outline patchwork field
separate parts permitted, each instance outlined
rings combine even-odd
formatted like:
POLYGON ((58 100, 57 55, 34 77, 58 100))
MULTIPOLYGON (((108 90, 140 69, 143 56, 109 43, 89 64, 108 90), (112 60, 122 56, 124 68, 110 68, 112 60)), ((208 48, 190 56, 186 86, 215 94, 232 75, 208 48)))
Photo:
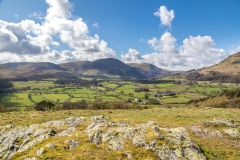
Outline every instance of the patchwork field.
MULTIPOLYGON (((133 101, 136 99, 140 99, 144 102, 148 102, 148 99, 154 99, 163 103, 178 105, 188 103, 192 99, 196 99, 220 92, 219 84, 210 84, 206 82, 200 83, 194 85, 182 84, 174 84, 169 82, 164 83, 148 84, 144 84, 128 81, 105 81, 101 82, 99 86, 92 85, 88 87, 77 86, 71 85, 61 85, 53 83, 57 79, 46 79, 48 80, 36 81, 30 81, 12 82, 15 89, 19 90, 19 92, 15 92, 4 96, 0 99, 0 104, 9 107, 31 107, 35 104, 33 102, 37 103, 45 99, 56 103, 57 101, 60 103, 67 101, 75 102, 83 100, 92 101, 98 100, 107 101, 118 101, 129 100, 133 101), (159 99, 153 95, 159 92, 163 93, 169 91, 177 93, 175 96, 164 96, 159 99), (145 92, 136 92, 135 89, 142 88, 148 88, 149 91, 145 92), (29 98, 29 94, 31 95, 32 101, 29 98), (146 94, 149 94, 146 100, 146 94)), ((222 89, 232 88, 233 85, 226 84, 222 84, 222 89)))

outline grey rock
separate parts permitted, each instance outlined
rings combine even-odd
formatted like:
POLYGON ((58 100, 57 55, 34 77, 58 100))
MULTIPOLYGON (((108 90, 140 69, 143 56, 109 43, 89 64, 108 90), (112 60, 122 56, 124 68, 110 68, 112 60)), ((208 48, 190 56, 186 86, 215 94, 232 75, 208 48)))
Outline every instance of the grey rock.
POLYGON ((204 121, 203 124, 205 126, 223 126, 237 128, 240 124, 240 122, 235 120, 227 120, 219 119, 215 119, 212 121, 204 121))
POLYGON ((113 122, 108 122, 107 126, 110 127, 117 127, 118 126, 117 123, 113 122))
MULTIPOLYGON (((108 146, 105 151, 110 152, 108 149, 110 149, 118 151, 123 150, 127 159, 134 159, 124 146, 125 141, 129 141, 138 147, 139 147, 151 150, 161 159, 177 160, 190 159, 204 159, 205 157, 200 147, 193 141, 189 138, 186 129, 181 127, 169 129, 158 126, 155 121, 150 121, 145 124, 141 124, 131 125, 123 121, 117 122, 112 122, 106 119, 102 116, 86 117, 71 117, 63 120, 51 121, 40 124, 35 124, 28 127, 14 127, 6 128, 6 126, 0 127, 0 158, 10 159, 17 152, 23 152, 40 142, 53 136, 70 136, 77 135, 81 132, 89 136, 89 141, 97 145, 101 143, 106 143, 102 146, 108 146), (75 126, 84 124, 87 125, 86 129, 81 131, 75 126), (144 136, 150 131, 153 134, 151 140, 144 136), (160 139, 162 143, 158 143, 160 139)), ((64 142, 67 144, 61 148, 65 150, 76 148, 79 144, 75 139, 71 139, 64 142)), ((239 133, 237 129, 230 130, 226 130, 224 133, 237 137, 239 133)), ((36 152, 37 156, 41 156, 45 151, 43 147, 36 152)), ((49 143, 45 147, 53 149, 57 146, 49 143)), ((206 131, 195 127, 196 132, 204 132, 206 131)), ((208 134, 213 136, 219 132, 209 133, 208 134)))
POLYGON ((154 132, 154 136, 155 136, 160 140, 164 140, 165 137, 163 133, 161 132, 154 132))
POLYGON ((35 157, 31 157, 33 158, 25 158, 22 160, 37 160, 37 158, 35 157))
POLYGON ((101 140, 102 131, 100 130, 96 130, 94 131, 89 134, 89 138, 90 142, 97 144, 97 145, 100 144, 101 140))
POLYGON ((66 130, 64 130, 56 134, 55 136, 63 137, 64 136, 72 136, 72 133, 76 131, 77 130, 73 127, 71 127, 66 130))
POLYGON ((151 149, 153 149, 157 146, 158 142, 156 140, 152 140, 152 142, 151 140, 149 145, 151 149))
POLYGON ((45 150, 44 148, 40 148, 40 149, 36 151, 36 155, 38 156, 42 156, 40 155, 44 154, 45 150))
POLYGON ((184 151, 184 156, 189 159, 194 160, 206 160, 206 157, 205 157, 200 149, 201 148, 188 147, 190 148, 185 148, 184 151))
POLYGON ((6 128, 11 129, 9 128, 14 128, 14 125, 12 124, 8 124, 10 125, 6 125, 6 128))
POLYGON ((200 126, 191 126, 190 128, 193 133, 198 137, 207 138, 218 137, 222 137, 223 135, 220 131, 216 130, 214 131, 206 129, 204 129, 200 126))
POLYGON ((45 128, 47 129, 38 129, 34 132, 33 136, 38 137, 36 136, 44 135, 48 135, 52 136, 56 134, 56 133, 53 129, 49 128, 45 128))
POLYGON ((133 139, 133 144, 137 145, 136 146, 148 149, 149 147, 148 143, 147 145, 146 143, 145 139, 146 141, 146 137, 139 135, 135 135, 135 137, 133 139))
POLYGON ((57 147, 53 144, 49 143, 45 145, 47 146, 45 147, 52 149, 53 149, 57 147))
POLYGON ((238 129, 225 129, 224 132, 228 135, 234 138, 240 138, 240 130, 238 129))
POLYGON ((8 150, 9 152, 9 146, 6 145, 4 146, 0 149, 0 158, 3 158, 5 155, 8 150))
POLYGON ((85 133, 89 133, 95 130, 101 129, 99 128, 105 125, 105 122, 97 122, 93 121, 84 131, 85 133))
POLYGON ((102 134, 102 141, 104 142, 108 142, 109 141, 117 136, 117 132, 115 131, 109 131, 108 133, 102 134))
POLYGON ((22 152, 35 145, 37 142, 36 140, 29 140, 31 139, 27 140, 29 139, 25 140, 28 141, 24 144, 22 144, 17 152, 22 152))
POLYGON ((75 127, 76 127, 76 125, 84 123, 84 121, 83 117, 80 118, 72 116, 72 117, 67 118, 64 120, 68 125, 67 126, 68 128, 75 127))
POLYGON ((126 157, 129 159, 133 159, 132 154, 130 153, 126 153, 126 157))
POLYGON ((118 132, 119 132, 123 133, 122 138, 125 139, 132 139, 134 135, 137 131, 137 129, 129 126, 128 127, 124 126, 125 127, 120 127, 117 129, 115 130, 118 132))
POLYGON ((167 146, 165 145, 161 145, 163 146, 159 146, 153 149, 153 150, 155 153, 156 154, 157 154, 160 159, 161 157, 161 160, 170 160, 170 155, 172 154, 172 150, 167 146))
POLYGON ((129 127, 129 124, 126 123, 122 121, 121 121, 116 125, 119 127, 129 127))
POLYGON ((75 140, 73 139, 71 140, 66 140, 65 143, 68 144, 70 143, 69 148, 69 149, 73 149, 77 147, 78 145, 79 147, 79 143, 75 140))
POLYGON ((146 123, 150 126, 153 126, 157 124, 155 121, 149 121, 146 123))
POLYGON ((100 116, 95 116, 91 118, 96 121, 96 120, 100 120, 104 119, 104 115, 98 115, 100 116))
POLYGON ((113 150, 117 150, 117 151, 125 149, 123 148, 123 144, 124 142, 122 140, 118 139, 113 139, 108 142, 108 143, 111 149, 112 147, 113 150))

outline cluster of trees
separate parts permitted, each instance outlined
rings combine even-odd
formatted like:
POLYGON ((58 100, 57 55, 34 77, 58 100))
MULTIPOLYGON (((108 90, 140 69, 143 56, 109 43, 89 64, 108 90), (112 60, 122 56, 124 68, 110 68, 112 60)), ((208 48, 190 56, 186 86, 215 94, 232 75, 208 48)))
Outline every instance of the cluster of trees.
POLYGON ((221 96, 225 96, 232 99, 233 98, 239 98, 240 96, 240 88, 236 88, 233 90, 223 90, 221 94, 219 95, 221 96))
POLYGON ((52 103, 44 100, 36 104, 34 108, 35 110, 40 111, 57 110, 74 110, 81 109, 86 110, 84 109, 97 110, 116 109, 143 109, 143 108, 147 109, 147 106, 143 107, 140 105, 136 103, 129 103, 126 101, 116 101, 112 102, 97 100, 93 102, 89 103, 85 100, 83 100, 76 102, 71 102, 65 103, 61 106, 54 107, 56 106, 52 103))
POLYGON ((13 84, 9 81, 5 79, 0 79, 0 89, 4 89, 13 87, 13 84))
POLYGON ((54 104, 51 102, 44 100, 40 102, 36 104, 35 103, 34 109, 38 111, 45 111, 54 110, 55 104, 54 104))
POLYGON ((240 108, 240 88, 235 88, 237 89, 229 90, 223 90, 221 94, 216 95, 212 95, 205 98, 201 98, 197 100, 192 100, 188 103, 193 104, 196 106, 202 105, 205 106, 219 108, 240 108))
POLYGON ((103 82, 96 79, 91 80, 75 79, 60 79, 58 80, 57 80, 53 83, 57 84, 66 85, 72 84, 82 86, 89 86, 93 85, 97 86, 99 82, 103 82))
POLYGON ((207 74, 206 75, 198 73, 199 72, 191 72, 186 75, 186 79, 190 80, 199 81, 213 81, 217 82, 234 83, 240 83, 240 76, 238 75, 232 75, 221 73, 216 71, 212 71, 207 74))
POLYGON ((140 87, 142 88, 136 88, 135 87, 134 92, 149 92, 149 88, 145 87, 140 87))
POLYGON ((153 79, 149 79, 147 80, 137 80, 132 82, 134 82, 142 84, 160 84, 171 83, 175 81, 173 80, 161 80, 153 79))

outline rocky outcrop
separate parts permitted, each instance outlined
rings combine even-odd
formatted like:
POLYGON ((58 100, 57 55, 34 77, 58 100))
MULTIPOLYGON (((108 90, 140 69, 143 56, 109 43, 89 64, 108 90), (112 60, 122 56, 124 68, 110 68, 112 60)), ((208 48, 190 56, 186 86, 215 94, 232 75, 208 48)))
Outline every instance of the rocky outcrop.
POLYGON ((202 126, 191 126, 190 129, 197 137, 206 138, 216 138, 223 137, 227 139, 230 137, 236 139, 234 138, 240 139, 240 121, 236 120, 231 120, 217 119, 213 119, 213 121, 204 121, 202 126))
POLYGON ((217 119, 213 119, 213 121, 205 121, 204 120, 203 125, 208 127, 209 126, 221 126, 232 127, 236 128, 240 126, 240 122, 236 120, 231 120, 217 119))
POLYGON ((236 128, 232 129, 226 129, 224 130, 225 134, 229 135, 231 137, 240 139, 240 129, 234 129, 236 128))
MULTIPOLYGON (((63 120, 46 122, 42 124, 35 124, 28 127, 15 127, 11 125, 0 127, 0 158, 7 159, 12 159, 15 153, 21 152, 25 151, 33 146, 46 139, 53 137, 69 137, 69 139, 64 142, 64 149, 67 150, 76 149, 80 144, 76 139, 70 138, 79 134, 84 134, 89 137, 89 142, 98 145, 104 143, 106 147, 106 153, 109 153, 113 151, 124 151, 127 158, 134 159, 134 156, 131 151, 124 148, 126 142, 131 142, 133 146, 142 148, 148 150, 150 150, 163 160, 176 160, 181 159, 202 160, 206 159, 200 147, 193 141, 189 137, 186 129, 181 127, 175 128, 164 128, 158 125, 154 121, 150 121, 145 124, 130 124, 122 121, 118 122, 113 122, 104 118, 104 116, 96 116, 92 117, 71 117, 63 120), (82 130, 79 129, 81 125, 86 127, 82 130)), ((33 157, 27 159, 37 159, 43 155, 46 149, 50 149, 54 150, 56 148, 56 144, 47 143, 46 146, 39 148, 36 153, 37 158, 33 157)))

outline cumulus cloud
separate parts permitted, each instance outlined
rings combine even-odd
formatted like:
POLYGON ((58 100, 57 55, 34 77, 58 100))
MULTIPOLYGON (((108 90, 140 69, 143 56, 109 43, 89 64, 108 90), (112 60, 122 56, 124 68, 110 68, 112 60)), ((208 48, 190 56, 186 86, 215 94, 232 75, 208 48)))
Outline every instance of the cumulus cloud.
POLYGON ((26 33, 22 27, 21 24, 7 23, 9 22, 1 21, 0 19, 0 54, 4 52, 14 53, 23 54, 41 54, 45 53, 49 51, 49 49, 48 47, 41 44, 34 38, 27 34, 26 33))
POLYGON ((172 10, 168 11, 167 7, 165 6, 159 6, 161 7, 157 10, 159 11, 154 12, 154 15, 158 17, 160 17, 161 24, 164 25, 169 26, 170 28, 173 18, 174 20, 175 14, 174 16, 174 11, 172 10))
POLYGON ((99 28, 99 27, 98 23, 95 23, 94 22, 93 27, 98 28, 99 28))
POLYGON ((14 17, 17 18, 20 16, 18 14, 14 14, 14 17))
POLYGON ((128 53, 124 55, 121 55, 121 59, 126 62, 128 62, 141 63, 143 59, 141 55, 137 50, 130 48, 128 51, 128 53))
POLYGON ((22 21, 19 23, 10 23, 0 20, 0 44, 1 42, 0 51, 1 59, 2 63, 9 61, 46 61, 61 62, 65 60, 94 60, 99 58, 116 57, 115 51, 108 47, 107 42, 100 39, 99 35, 90 36, 87 24, 83 20, 82 18, 78 17, 77 18, 72 15, 73 8, 73 4, 66 0, 46 0, 46 2, 49 6, 44 17, 41 12, 35 12, 28 17, 32 18, 36 18, 41 19, 40 23, 36 23, 35 21, 27 19, 22 21), (73 51, 65 51, 59 52, 55 50, 51 51, 51 46, 59 47, 62 43, 66 43, 73 51), (9 55, 6 57, 1 55, 9 55), (11 59, 7 57, 9 57, 13 57, 11 59))
POLYGON ((231 47, 231 51, 230 51, 232 54, 240 52, 240 45, 236 47, 236 46, 231 47))
POLYGON ((44 18, 44 14, 43 14, 40 12, 34 12, 28 16, 31 18, 35 18, 39 20, 43 20, 44 18))
POLYGON ((169 32, 165 32, 160 38, 161 39, 154 38, 148 41, 148 44, 154 49, 153 53, 142 55, 137 51, 132 49, 127 53, 121 56, 123 61, 129 63, 150 63, 155 65, 161 68, 172 70, 185 70, 204 67, 218 63, 229 55, 222 49, 215 48, 215 44, 213 39, 209 36, 197 36, 195 37, 191 36, 183 40, 183 44, 177 48, 176 42, 177 40, 169 32), (134 50, 135 55, 132 52, 132 50, 134 50))

